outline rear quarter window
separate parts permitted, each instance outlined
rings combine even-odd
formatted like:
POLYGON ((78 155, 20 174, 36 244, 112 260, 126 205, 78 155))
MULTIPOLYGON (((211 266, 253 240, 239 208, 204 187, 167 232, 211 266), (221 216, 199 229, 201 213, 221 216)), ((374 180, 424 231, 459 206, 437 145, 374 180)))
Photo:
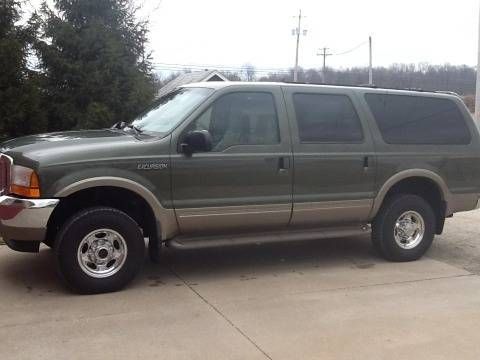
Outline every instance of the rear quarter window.
POLYGON ((390 144, 427 144, 462 145, 469 144, 471 140, 470 132, 465 120, 456 103, 450 99, 407 95, 375 94, 366 94, 365 99, 375 119, 384 141, 390 144))

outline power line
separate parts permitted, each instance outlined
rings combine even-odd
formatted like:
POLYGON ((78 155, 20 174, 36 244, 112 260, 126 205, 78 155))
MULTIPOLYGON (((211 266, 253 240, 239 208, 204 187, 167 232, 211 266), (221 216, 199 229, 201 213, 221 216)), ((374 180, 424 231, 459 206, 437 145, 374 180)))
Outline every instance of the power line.
POLYGON ((328 48, 326 47, 325 47, 321 49, 321 53, 317 53, 317 55, 322 56, 323 56, 323 65, 322 74, 323 82, 327 81, 326 80, 326 57, 329 56, 339 56, 348 54, 353 52, 368 43, 369 45, 369 84, 373 85, 373 81, 372 58, 372 41, 370 36, 368 41, 365 41, 346 51, 341 52, 337 53, 327 53, 328 48))
MULTIPOLYGON (((255 73, 260 74, 264 74, 268 75, 269 74, 290 75, 292 71, 285 71, 287 70, 278 71, 280 70, 275 71, 267 70, 269 71, 259 69, 255 69, 255 73)), ((198 69, 193 69, 186 67, 153 67, 154 70, 165 71, 175 71, 196 70, 200 70, 198 69)), ((244 69, 231 69, 227 70, 223 69, 220 71, 229 72, 241 72, 246 70, 244 69)))
MULTIPOLYGON (((151 65, 161 67, 177 67, 190 68, 194 69, 195 68, 204 70, 205 69, 223 69, 230 70, 228 69, 237 70, 245 70, 247 66, 230 66, 226 65, 204 64, 189 64, 171 63, 167 63, 155 62, 151 65)), ((255 68, 256 70, 273 71, 291 71, 291 68, 255 68)))
POLYGON ((349 50, 343 52, 331 54, 334 56, 338 56, 347 54, 352 52, 367 44, 368 42, 369 41, 364 41, 353 48, 349 50))
MULTIPOLYGON (((151 66, 157 70, 183 71, 186 70, 199 70, 214 69, 227 72, 240 72, 245 71, 246 67, 235 67, 207 65, 197 65, 193 66, 188 64, 163 64, 155 63, 151 66)), ((269 73, 287 74, 291 74, 292 70, 285 68, 255 68, 255 72, 258 73, 271 74, 269 73)))
MULTIPOLYGON (((156 65, 165 66, 181 66, 195 68, 223 68, 240 69, 244 69, 247 67, 245 66, 234 66, 210 64, 193 64, 175 63, 171 63, 155 62, 152 64, 156 65)), ((264 70, 273 70, 271 71, 280 70, 289 70, 289 68, 273 68, 268 67, 270 68, 261 68, 264 70)))
MULTIPOLYGON (((156 62, 152 64, 155 69, 168 70, 175 70, 182 71, 188 69, 196 70, 215 69, 225 71, 240 72, 245 70, 245 66, 233 66, 209 64, 188 64, 170 63, 156 62)), ((298 64, 292 69, 290 68, 255 68, 256 73, 268 73, 291 74, 292 70, 293 70, 294 74, 298 64)), ((367 44, 369 41, 365 41, 348 50, 337 53, 327 53, 328 48, 320 49, 324 52, 316 55, 324 56, 324 64, 326 61, 326 56, 339 56, 347 54, 352 52, 367 44)), ((300 28, 293 29, 294 35, 300 35, 300 28)), ((299 15, 303 18, 306 16, 302 16, 300 11, 299 15)))

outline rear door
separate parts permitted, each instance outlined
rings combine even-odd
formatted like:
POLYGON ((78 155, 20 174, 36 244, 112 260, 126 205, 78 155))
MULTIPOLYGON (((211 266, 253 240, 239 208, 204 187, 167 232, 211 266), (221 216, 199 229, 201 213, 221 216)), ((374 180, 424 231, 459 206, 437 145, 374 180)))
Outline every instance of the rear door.
POLYGON ((172 179, 173 201, 181 233, 189 233, 247 231, 276 228, 287 226, 290 219, 292 207, 292 151, 287 117, 281 88, 270 86, 243 86, 224 88, 174 135, 172 146, 172 179), (190 156, 181 153, 178 146, 185 134, 193 130, 208 130, 213 138, 213 151, 202 153, 195 153, 190 156))
POLYGON ((291 226, 337 225, 342 224, 361 223, 367 221, 373 203, 376 159, 367 122, 362 117, 356 99, 348 89, 304 87, 289 86, 284 88, 289 117, 291 121, 294 158, 294 203, 291 226))

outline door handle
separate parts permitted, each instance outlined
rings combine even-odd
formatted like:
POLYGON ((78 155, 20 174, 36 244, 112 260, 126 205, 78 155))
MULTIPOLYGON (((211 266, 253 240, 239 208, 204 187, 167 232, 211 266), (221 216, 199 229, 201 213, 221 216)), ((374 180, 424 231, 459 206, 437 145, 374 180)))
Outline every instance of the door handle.
POLYGON ((363 161, 363 167, 364 171, 368 171, 369 165, 369 158, 368 156, 364 156, 363 161))
POLYGON ((280 157, 278 160, 278 168, 280 173, 286 172, 290 167, 290 158, 288 157, 280 157))

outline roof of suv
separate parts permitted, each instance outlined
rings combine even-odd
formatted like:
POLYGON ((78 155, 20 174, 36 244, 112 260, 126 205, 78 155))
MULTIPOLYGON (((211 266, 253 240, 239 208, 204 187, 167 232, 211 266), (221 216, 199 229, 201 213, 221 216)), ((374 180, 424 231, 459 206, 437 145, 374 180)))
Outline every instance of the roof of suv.
POLYGON ((205 82, 191 83, 181 87, 206 87, 216 89, 220 89, 233 86, 243 86, 247 87, 256 86, 271 86, 294 87, 322 88, 331 89, 346 89, 355 91, 368 92, 398 94, 410 95, 415 94, 417 95, 422 94, 440 97, 453 97, 451 96, 459 97, 459 95, 453 92, 433 91, 427 91, 419 89, 406 89, 384 88, 378 88, 374 86, 370 86, 366 85, 362 86, 346 85, 320 85, 316 84, 294 83, 270 82, 243 82, 229 81, 225 82, 221 81, 213 81, 209 82, 205 82))

